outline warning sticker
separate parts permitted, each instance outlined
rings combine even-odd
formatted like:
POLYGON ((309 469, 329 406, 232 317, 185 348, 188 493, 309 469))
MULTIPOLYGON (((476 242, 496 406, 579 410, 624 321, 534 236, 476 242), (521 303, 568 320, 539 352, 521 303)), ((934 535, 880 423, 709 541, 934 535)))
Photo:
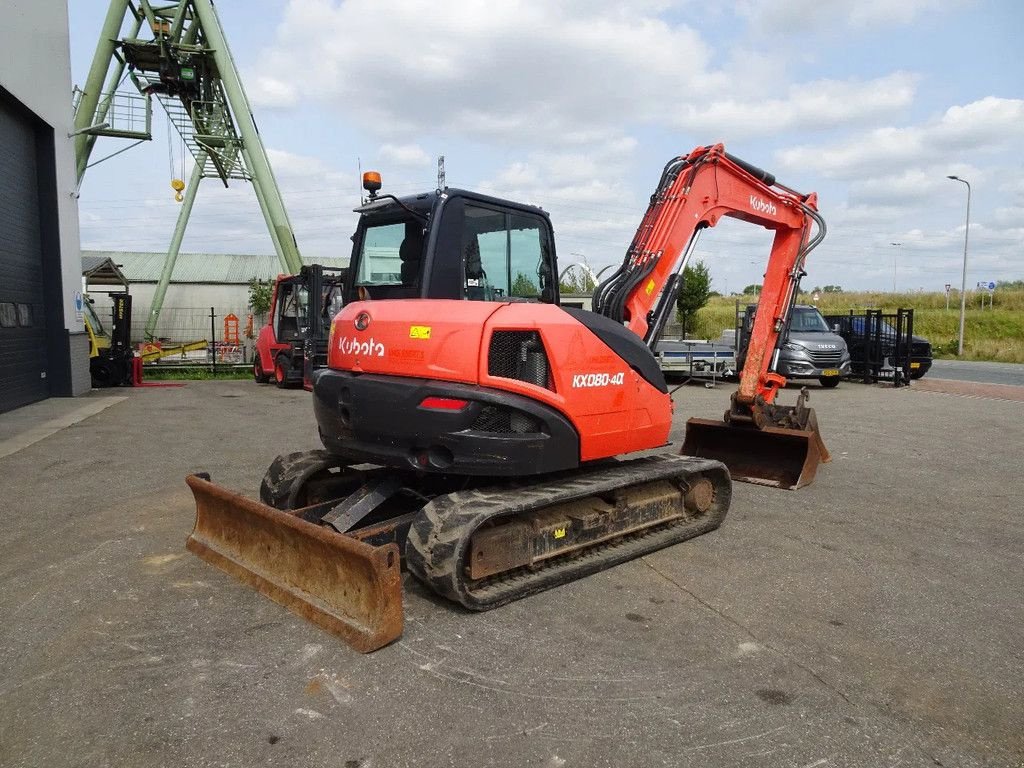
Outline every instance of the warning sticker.
POLYGON ((651 279, 645 288, 645 293, 649 296, 652 294, 655 288, 656 284, 654 279, 651 279))
POLYGON ((414 325, 410 327, 409 337, 413 339, 430 339, 431 333, 431 326, 420 326, 414 325))

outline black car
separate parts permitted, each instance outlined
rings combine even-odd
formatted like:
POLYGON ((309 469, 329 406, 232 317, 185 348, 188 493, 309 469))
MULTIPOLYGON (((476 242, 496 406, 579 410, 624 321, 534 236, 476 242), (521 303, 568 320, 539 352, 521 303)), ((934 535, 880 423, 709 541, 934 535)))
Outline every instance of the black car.
MULTIPOLYGON (((872 318, 866 335, 865 326, 867 319, 864 315, 827 315, 826 320, 846 342, 850 352, 853 375, 863 374, 864 361, 867 357, 865 349, 865 338, 881 343, 881 358, 888 358, 892 364, 906 355, 906 340, 902 339, 897 350, 896 340, 898 336, 896 329, 886 321, 872 318), (880 323, 876 337, 875 323, 880 323)), ((912 334, 910 341, 910 368, 909 375, 911 379, 921 379, 932 366, 932 348, 928 339, 912 334)))

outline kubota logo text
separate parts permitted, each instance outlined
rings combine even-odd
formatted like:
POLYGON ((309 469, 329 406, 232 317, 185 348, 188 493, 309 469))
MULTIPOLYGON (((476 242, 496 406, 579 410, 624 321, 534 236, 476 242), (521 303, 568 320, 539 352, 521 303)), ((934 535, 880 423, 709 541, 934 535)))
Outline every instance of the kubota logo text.
POLYGON ((346 336, 339 339, 338 346, 339 351, 344 354, 350 354, 383 357, 385 356, 385 346, 379 342, 375 342, 372 337, 367 341, 361 342, 357 340, 346 336))
POLYGON ((777 215, 777 210, 774 204, 769 201, 766 201, 754 195, 750 195, 749 201, 750 205, 753 210, 771 215, 777 215))

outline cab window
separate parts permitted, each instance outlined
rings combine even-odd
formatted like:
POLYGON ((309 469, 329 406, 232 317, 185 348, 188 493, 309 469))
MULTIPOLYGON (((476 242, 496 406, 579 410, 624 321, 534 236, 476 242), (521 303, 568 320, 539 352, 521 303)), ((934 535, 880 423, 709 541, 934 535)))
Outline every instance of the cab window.
POLYGON ((406 233, 406 224, 401 222, 368 226, 365 231, 359 263, 359 269, 356 279, 356 285, 362 286, 385 285, 401 285, 401 266, 400 249, 406 233))
POLYGON ((550 252, 547 227, 542 217, 508 212, 466 203, 462 243, 465 278, 464 283, 464 297, 471 300, 504 301, 513 298, 529 300, 551 301, 550 252))

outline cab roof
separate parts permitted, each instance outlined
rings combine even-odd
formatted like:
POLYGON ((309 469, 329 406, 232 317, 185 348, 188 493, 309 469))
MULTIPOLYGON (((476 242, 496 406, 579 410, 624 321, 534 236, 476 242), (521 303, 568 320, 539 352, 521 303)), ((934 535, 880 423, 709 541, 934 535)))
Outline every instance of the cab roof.
MULTIPOLYGON (((543 215, 547 219, 550 215, 540 207, 500 198, 469 190, 458 188, 444 188, 446 189, 404 196, 396 196, 400 202, 417 213, 428 215, 432 210, 439 196, 443 194, 449 197, 459 196, 504 208, 520 209, 526 212, 543 215)), ((354 212, 362 214, 393 213, 401 207, 390 197, 379 197, 355 208, 354 212)))

